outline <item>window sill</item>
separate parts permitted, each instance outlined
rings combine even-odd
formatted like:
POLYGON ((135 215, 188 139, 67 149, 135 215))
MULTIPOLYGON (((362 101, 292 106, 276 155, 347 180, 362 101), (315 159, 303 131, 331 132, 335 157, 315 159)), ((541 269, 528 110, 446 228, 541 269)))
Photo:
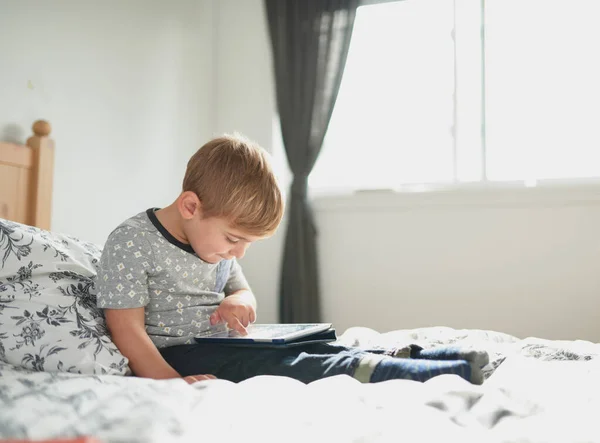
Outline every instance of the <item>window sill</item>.
POLYGON ((320 212, 358 210, 370 210, 383 211, 421 208, 426 207, 488 207, 509 206, 513 207, 526 206, 562 206, 600 203, 600 180, 562 182, 554 181, 540 182, 535 186, 526 186, 524 182, 496 182, 438 185, 426 186, 420 185, 398 190, 387 189, 381 190, 361 190, 339 189, 334 190, 310 189, 310 200, 314 209, 320 212))

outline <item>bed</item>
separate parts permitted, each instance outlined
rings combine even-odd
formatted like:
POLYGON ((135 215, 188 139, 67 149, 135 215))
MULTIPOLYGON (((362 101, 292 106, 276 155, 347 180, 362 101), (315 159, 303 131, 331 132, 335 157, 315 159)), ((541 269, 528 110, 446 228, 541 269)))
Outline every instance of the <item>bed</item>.
POLYGON ((347 376, 332 377, 306 385, 285 377, 258 376, 237 384, 222 380, 202 381, 190 386, 182 380, 155 381, 128 376, 127 365, 107 336, 103 320, 89 293, 101 248, 73 237, 49 231, 52 173, 53 142, 49 137, 49 124, 37 122, 27 145, 0 144, 0 207, 4 207, 0 223, 0 439, 41 439, 92 436, 103 442, 193 442, 197 441, 338 442, 456 441, 462 442, 600 442, 600 429, 595 420, 600 407, 600 344, 583 341, 553 341, 535 337, 521 338, 497 331, 452 329, 444 326, 382 332, 362 327, 350 328, 339 336, 338 343, 369 348, 416 344, 425 348, 447 345, 469 346, 488 351, 490 362, 484 369, 485 383, 477 387, 454 375, 439 376, 424 383, 402 380, 365 385, 347 376))
POLYGON ((45 229, 50 229, 54 156, 54 145, 49 136, 51 129, 50 123, 40 119, 32 125, 33 135, 29 137, 25 145, 0 142, 0 217, 45 229))

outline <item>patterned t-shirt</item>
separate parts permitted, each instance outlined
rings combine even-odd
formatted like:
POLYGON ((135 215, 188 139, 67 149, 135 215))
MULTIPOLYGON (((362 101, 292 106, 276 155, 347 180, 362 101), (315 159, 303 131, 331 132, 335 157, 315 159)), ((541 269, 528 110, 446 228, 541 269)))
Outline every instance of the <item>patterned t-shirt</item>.
POLYGON ((209 318, 226 296, 240 289, 250 289, 239 265, 235 259, 222 261, 216 264, 207 263, 198 257, 190 246, 179 241, 162 226, 154 213, 155 209, 150 209, 125 221, 110 234, 103 249, 96 286, 97 306, 106 309, 120 309, 144 307, 146 331, 157 348, 192 343, 194 337, 225 330, 224 324, 211 326, 209 318))

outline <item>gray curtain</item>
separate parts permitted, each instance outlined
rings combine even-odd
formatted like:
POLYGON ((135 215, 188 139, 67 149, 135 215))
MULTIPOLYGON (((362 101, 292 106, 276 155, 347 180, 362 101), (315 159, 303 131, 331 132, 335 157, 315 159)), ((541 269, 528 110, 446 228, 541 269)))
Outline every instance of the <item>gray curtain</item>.
POLYGON ((307 200, 307 180, 319 154, 335 103, 345 64, 359 0, 265 0, 269 28, 272 46, 277 100, 282 136, 289 165, 294 177, 287 205, 288 222, 280 285, 280 323, 321 322, 316 232, 313 216, 307 200))

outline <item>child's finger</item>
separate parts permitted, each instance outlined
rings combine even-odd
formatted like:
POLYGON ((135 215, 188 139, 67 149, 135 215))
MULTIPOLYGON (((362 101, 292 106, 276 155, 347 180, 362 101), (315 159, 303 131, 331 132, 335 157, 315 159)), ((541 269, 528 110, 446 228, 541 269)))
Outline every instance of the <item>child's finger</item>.
POLYGON ((228 325, 230 328, 235 330, 244 336, 247 335, 247 330, 237 318, 233 317, 229 322, 228 320, 228 325))
POLYGON ((249 314, 249 319, 250 323, 254 323, 256 320, 256 316, 255 311, 256 310, 252 309, 249 314))
POLYGON ((214 375, 210 374, 201 374, 193 376, 196 380, 205 380, 216 379, 216 377, 214 375))
POLYGON ((215 379, 217 378, 213 375, 209 374, 200 374, 198 375, 193 375, 184 377, 184 380, 189 384, 193 384, 199 381, 215 379))
POLYGON ((213 325, 217 324, 223 321, 222 320, 222 319, 217 309, 210 317, 210 324, 213 325))

